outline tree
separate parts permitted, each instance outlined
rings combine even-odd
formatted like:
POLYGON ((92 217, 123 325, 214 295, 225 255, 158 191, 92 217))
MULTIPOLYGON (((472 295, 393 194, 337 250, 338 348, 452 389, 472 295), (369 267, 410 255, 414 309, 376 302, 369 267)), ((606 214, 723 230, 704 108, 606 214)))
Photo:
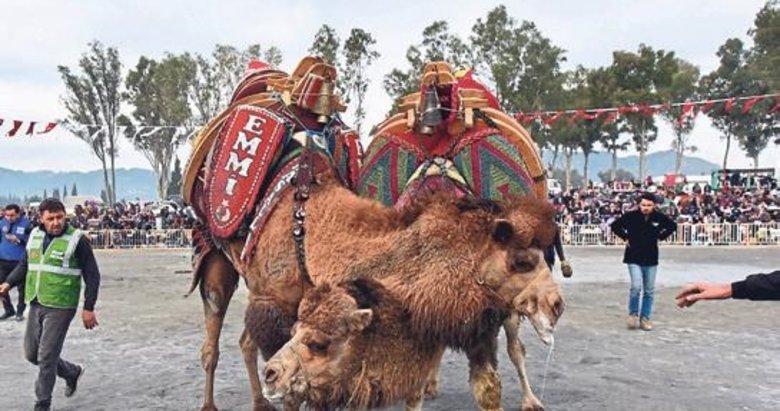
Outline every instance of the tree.
POLYGON ((176 157, 174 163, 174 167, 171 173, 170 182, 168 187, 167 194, 169 197, 173 195, 180 195, 181 191, 182 173, 180 161, 178 157, 176 157))
POLYGON ((62 199, 65 199, 67 196, 68 190, 66 185, 63 185, 62 195, 62 199))
POLYGON ((150 125, 149 127, 136 126, 129 118, 123 116, 120 121, 126 128, 126 136, 150 163, 157 177, 157 191, 159 199, 165 198, 168 192, 171 162, 177 149, 185 140, 190 131, 191 112, 188 99, 187 86, 192 83, 193 72, 186 56, 177 56, 168 54, 160 62, 141 56, 134 70, 129 71, 126 82, 126 99, 133 108, 132 115, 135 124, 150 125))
POLYGON ((108 196, 105 190, 103 189, 101 189, 100 197, 103 202, 106 203, 108 202, 108 196))
POLYGON ((101 161, 104 177, 104 184, 108 197, 106 202, 112 204, 115 200, 115 158, 117 154, 117 119, 120 111, 121 97, 120 91, 122 66, 117 49, 111 47, 105 48, 98 40, 89 44, 89 51, 82 56, 78 63, 82 74, 74 74, 71 69, 65 66, 58 66, 58 70, 65 85, 66 91, 63 102, 68 114, 66 128, 83 141, 90 145, 95 156, 101 161))
POLYGON ((190 67, 193 72, 188 89, 189 96, 195 109, 196 114, 195 123, 204 124, 216 116, 227 107, 234 90, 244 73, 250 61, 256 59, 261 59, 273 66, 279 66, 282 61, 282 55, 280 50, 273 46, 263 50, 259 44, 253 44, 243 50, 239 50, 232 46, 217 44, 209 59, 199 54, 182 56, 190 67))
POLYGON ((657 127, 654 120, 653 112, 644 106, 669 98, 669 92, 674 74, 678 71, 677 62, 674 53, 661 50, 656 51, 644 44, 640 44, 637 54, 626 51, 613 51, 613 62, 611 68, 615 76, 618 89, 616 95, 618 103, 622 105, 634 105, 639 110, 625 114, 625 130, 631 134, 640 157, 638 174, 640 179, 644 179, 647 171, 646 156, 649 146, 657 137, 657 127))
MULTIPOLYGON (((383 87, 396 104, 398 99, 405 95, 415 92, 420 88, 419 79, 425 64, 434 61, 445 61, 455 67, 473 65, 473 57, 470 46, 457 35, 450 33, 448 23, 440 20, 434 22, 423 29, 423 37, 420 43, 407 47, 406 58, 409 67, 405 69, 396 68, 384 77, 383 87)), ((397 108, 395 103, 390 113, 397 108)))
POLYGON ((756 76, 766 82, 769 89, 775 91, 780 90, 780 76, 778 76, 777 71, 780 66, 780 28, 780 1, 776 0, 769 0, 761 9, 757 14, 754 22, 754 26, 749 32, 754 42, 754 46, 751 51, 750 59, 752 68, 756 76))
POLYGON ((484 20, 480 18, 472 28, 471 47, 474 51, 475 65, 479 73, 485 73, 493 84, 493 89, 503 109, 512 112, 521 111, 528 112, 556 106, 555 96, 566 79, 560 68, 561 63, 566 61, 563 49, 553 45, 549 39, 545 38, 532 22, 523 21, 519 24, 509 15, 503 4, 490 11, 484 20))
MULTIPOLYGON (((662 116, 671 126, 675 137, 672 143, 672 147, 675 151, 675 174, 679 174, 682 167, 682 161, 686 152, 696 152, 698 148, 690 144, 689 138, 695 124, 695 111, 688 115, 683 116, 683 107, 677 106, 664 110, 662 116)), ((698 97, 698 89, 699 69, 691 63, 681 59, 677 59, 678 70, 673 76, 669 94, 670 100, 674 102, 679 102, 691 100, 696 100, 698 97)))
POLYGON ((60 193, 58 188, 54 188, 52 192, 52 197, 56 199, 61 199, 60 193))
MULTIPOLYGON (((720 59, 720 63, 717 69, 702 78, 700 83, 701 93, 709 99, 721 99, 763 93, 767 90, 766 83, 760 82, 750 71, 748 64, 748 53, 740 39, 732 38, 719 47, 717 55, 720 59)), ((707 115, 711 118, 714 126, 723 133, 722 137, 726 140, 723 164, 724 169, 728 168, 728 159, 732 140, 738 131, 744 136, 747 122, 751 122, 750 113, 746 113, 730 99, 725 103, 719 103, 707 111, 707 115)))
POLYGON ((73 196, 78 196, 78 193, 76 183, 73 183, 70 195, 73 196))
POLYGON ((43 199, 45 199, 49 198, 48 193, 46 189, 44 189, 43 195, 43 199))
POLYGON ((338 36, 334 28, 324 23, 317 32, 313 42, 308 51, 310 54, 321 57, 325 61, 333 65, 338 65, 338 52, 341 44, 338 36))
POLYGON ((376 41, 371 34, 359 28, 353 28, 343 47, 344 62, 343 79, 344 87, 346 91, 346 102, 349 103, 353 98, 356 102, 355 106, 355 128, 358 134, 361 135, 362 127, 362 123, 365 117, 364 101, 369 82, 369 78, 364 71, 381 55, 373 49, 376 41))

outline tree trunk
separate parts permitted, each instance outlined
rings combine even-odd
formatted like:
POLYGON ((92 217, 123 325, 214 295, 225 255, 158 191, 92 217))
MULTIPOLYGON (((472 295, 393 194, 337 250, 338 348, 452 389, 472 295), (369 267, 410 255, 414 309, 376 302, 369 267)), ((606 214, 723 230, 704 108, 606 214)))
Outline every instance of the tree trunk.
POLYGON ((676 156, 675 161, 675 175, 679 175, 682 165, 682 163, 685 150, 685 142, 684 142, 681 134, 675 132, 676 136, 676 143, 675 152, 676 156))
POLYGON ((551 173, 555 170, 557 163, 560 147, 559 145, 555 145, 553 150, 553 154, 551 166, 551 173))
POLYGON ((754 163, 754 169, 758 169, 759 167, 759 155, 757 154, 752 158, 754 163))
POLYGON ((115 146, 116 128, 112 126, 110 130, 108 130, 109 134, 109 147, 111 178, 111 187, 108 193, 110 205, 113 206, 116 202, 115 165, 115 159, 116 153, 115 146))
POLYGON ((729 154, 730 147, 731 141, 731 134, 727 132, 726 137, 726 146, 723 163, 723 167, 722 167, 724 170, 727 169, 727 162, 729 154))
POLYGON ((639 164, 639 180, 643 183, 645 179, 646 167, 645 163, 646 159, 646 141, 645 143, 646 138, 643 129, 640 136, 639 164))
POLYGON ((612 181, 616 180, 617 174, 616 176, 617 164, 617 148, 614 148, 611 150, 612 154, 612 158, 611 175, 611 179, 612 181))
POLYGON ((566 159, 565 186, 567 191, 571 189, 571 178, 572 166, 573 148, 564 148, 565 155, 566 159))
POLYGON ((101 160, 104 178, 104 185, 107 196, 108 198, 108 192, 109 194, 111 188, 108 175, 108 171, 106 161, 104 156, 101 160))
POLYGON ((583 152, 584 156, 584 160, 583 179, 583 185, 586 189, 588 187, 589 179, 589 152, 583 152))

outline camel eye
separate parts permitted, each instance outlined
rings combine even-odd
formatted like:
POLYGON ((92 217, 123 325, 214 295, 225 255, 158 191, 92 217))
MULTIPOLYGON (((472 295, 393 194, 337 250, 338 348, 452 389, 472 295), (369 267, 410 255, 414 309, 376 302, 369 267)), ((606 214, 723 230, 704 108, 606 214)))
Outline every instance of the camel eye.
POLYGON ((522 261, 515 261, 512 265, 512 270, 516 272, 522 273, 526 273, 531 271, 535 269, 535 264, 534 266, 531 262, 524 260, 522 261))
POLYGON ((306 343, 307 348, 314 354, 317 355, 322 355, 326 353, 328 348, 328 343, 316 341, 310 341, 306 343))

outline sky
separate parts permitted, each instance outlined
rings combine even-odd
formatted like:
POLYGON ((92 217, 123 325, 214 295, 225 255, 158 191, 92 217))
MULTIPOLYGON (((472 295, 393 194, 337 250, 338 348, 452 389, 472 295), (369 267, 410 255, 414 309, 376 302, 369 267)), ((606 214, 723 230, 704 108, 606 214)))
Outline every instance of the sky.
MULTIPOLYGON (((126 70, 133 67, 140 56, 161 57, 166 53, 192 52, 208 55, 216 44, 228 44, 242 49, 253 43, 281 48, 284 58, 281 68, 289 72, 306 53, 320 25, 332 25, 343 39, 354 26, 372 33, 381 56, 368 70, 370 81, 366 105, 368 126, 380 122, 392 103, 382 88, 382 78, 394 68, 406 68, 405 49, 422 41, 422 30, 435 20, 447 20, 451 31, 466 40, 475 21, 502 3, 516 20, 531 20, 554 44, 567 50, 565 68, 609 66, 614 50, 636 51, 641 42, 658 49, 672 50, 707 73, 718 67, 716 51, 727 38, 738 37, 749 43, 747 33, 765 0, 657 0, 645 2, 610 0, 516 0, 509 2, 477 0, 371 2, 367 1, 225 0, 221 1, 179 0, 103 1, 95 0, 51 1, 29 0, 3 2, 3 17, 0 28, 0 118, 7 120, 0 128, 0 167, 20 170, 85 171, 101 168, 87 145, 61 128, 40 136, 5 138, 10 119, 45 122, 67 117, 61 99, 65 90, 56 68, 60 65, 74 67, 90 41, 97 40, 108 46, 116 47, 126 70)), ((699 149, 696 156, 721 164, 725 145, 707 119, 699 116, 691 141, 699 149)), ((145 158, 126 141, 122 141, 116 167, 151 168, 145 158)), ((669 150, 672 137, 670 128, 661 122, 658 140, 650 146, 650 151, 669 150)), ((760 166, 780 166, 780 149, 771 145, 760 157, 760 166)), ((735 167, 752 167, 752 162, 733 144, 729 164, 735 167)), ((187 145, 178 151, 183 163, 190 152, 187 145)))

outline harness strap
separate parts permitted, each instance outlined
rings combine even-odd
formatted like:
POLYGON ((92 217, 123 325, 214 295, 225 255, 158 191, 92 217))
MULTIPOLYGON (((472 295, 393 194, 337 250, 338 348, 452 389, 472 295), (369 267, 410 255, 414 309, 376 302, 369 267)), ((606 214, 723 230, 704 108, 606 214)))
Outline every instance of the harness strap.
POLYGON ((305 245, 305 202, 309 199, 313 177, 313 159, 311 147, 311 137, 307 134, 305 143, 303 147, 298 165, 298 169, 294 181, 295 188, 293 214, 293 225, 292 232, 296 247, 296 259, 304 281, 314 284, 306 266, 305 245))

